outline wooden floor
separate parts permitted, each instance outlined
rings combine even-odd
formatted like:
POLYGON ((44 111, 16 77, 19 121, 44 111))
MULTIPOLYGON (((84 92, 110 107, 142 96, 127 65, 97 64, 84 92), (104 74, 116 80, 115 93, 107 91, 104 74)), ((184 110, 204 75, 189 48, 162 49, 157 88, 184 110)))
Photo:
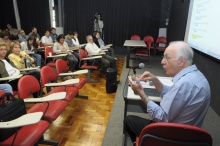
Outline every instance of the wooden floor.
MULTIPOLYGON (((92 73, 92 79, 97 79, 100 81, 97 83, 88 83, 80 90, 80 94, 88 95, 89 97, 88 99, 84 99, 74 98, 72 102, 69 102, 67 107, 60 117, 51 123, 50 128, 46 131, 45 135, 45 139, 55 140, 59 141, 59 146, 101 146, 104 136, 108 122, 114 100, 115 96, 115 93, 107 94, 105 86, 105 76, 100 74, 97 70, 92 73)), ((118 72, 118 80, 122 71, 124 62, 124 58, 119 58, 117 62, 118 72)))

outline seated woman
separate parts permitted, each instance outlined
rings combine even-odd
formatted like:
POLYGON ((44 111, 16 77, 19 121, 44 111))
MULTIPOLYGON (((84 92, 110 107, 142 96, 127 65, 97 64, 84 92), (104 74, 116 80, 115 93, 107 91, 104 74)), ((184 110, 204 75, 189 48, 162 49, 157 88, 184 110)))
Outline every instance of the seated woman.
POLYGON ((57 41, 58 42, 55 42, 53 49, 54 52, 58 54, 59 53, 67 53, 67 55, 64 59, 69 61, 70 70, 73 71, 74 71, 74 69, 76 66, 78 62, 78 60, 71 52, 67 52, 70 51, 68 45, 64 40, 65 40, 65 36, 62 34, 58 36, 57 41))
POLYGON ((21 51, 24 51, 28 54, 33 58, 34 58, 34 63, 35 61, 36 65, 41 67, 41 62, 42 58, 41 55, 37 54, 36 55, 36 50, 38 47, 37 43, 36 45, 36 40, 34 36, 30 36, 27 40, 27 42, 22 42, 21 45, 21 51))
MULTIPOLYGON (((11 55, 10 53, 8 57, 10 60, 14 65, 17 69, 22 69, 26 68, 26 64, 25 60, 27 60, 27 58, 30 62, 31 66, 34 66, 34 59, 29 56, 25 51, 21 51, 21 46, 19 42, 13 42, 10 47, 11 55)), ((35 70, 31 71, 25 74, 27 74, 32 75, 40 81, 40 74, 39 70, 35 70)))

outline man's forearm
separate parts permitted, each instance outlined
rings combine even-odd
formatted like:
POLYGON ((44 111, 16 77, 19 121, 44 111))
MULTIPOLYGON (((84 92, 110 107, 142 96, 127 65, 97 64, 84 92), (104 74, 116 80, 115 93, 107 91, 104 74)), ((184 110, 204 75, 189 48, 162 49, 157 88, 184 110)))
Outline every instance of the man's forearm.
POLYGON ((161 93, 163 88, 163 85, 157 77, 155 77, 152 81, 154 86, 155 86, 158 92, 161 93))

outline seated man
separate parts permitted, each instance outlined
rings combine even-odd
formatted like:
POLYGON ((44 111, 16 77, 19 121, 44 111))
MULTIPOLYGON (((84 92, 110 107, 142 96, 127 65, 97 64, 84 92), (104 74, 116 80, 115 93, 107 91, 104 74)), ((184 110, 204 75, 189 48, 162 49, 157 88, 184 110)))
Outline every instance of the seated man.
POLYGON ((29 36, 33 36, 32 35, 36 37, 36 38, 37 43, 40 39, 40 36, 37 32, 37 28, 36 27, 32 27, 32 30, 29 34, 29 36))
POLYGON ((52 38, 51 38, 49 30, 46 30, 45 34, 46 35, 41 38, 41 43, 42 41, 43 46, 53 46, 54 45, 53 42, 52 38))
MULTIPOLYGON (((77 58, 78 61, 79 59, 79 53, 78 52, 79 46, 74 46, 72 39, 73 35, 73 32, 68 32, 66 36, 65 37, 65 42, 68 44, 69 50, 72 50, 72 54, 77 58)), ((77 62, 76 67, 77 71, 79 68, 79 62, 77 62)))
POLYGON ((178 41, 170 44, 166 49, 164 53, 164 56, 161 62, 165 71, 168 76, 174 77, 173 80, 174 86, 169 86, 163 85, 158 79, 158 78, 149 72, 144 72, 141 76, 136 78, 138 80, 135 82, 132 81, 131 77, 129 77, 129 82, 132 88, 141 98, 144 103, 147 107, 147 112, 152 120, 153 121, 135 116, 127 116, 124 121, 124 129, 129 135, 132 141, 135 142, 136 136, 138 136, 143 128, 149 124, 153 122, 163 122, 178 123, 187 124, 199 127, 201 127, 205 116, 209 107, 210 99, 210 87, 208 82, 204 75, 199 71, 195 65, 192 65, 193 57, 193 51, 191 47, 184 42, 178 41), (162 100, 159 105, 153 102, 144 92, 139 80, 143 80, 145 81, 150 80, 156 88, 159 93, 161 93, 162 100))
MULTIPOLYGON (((88 54, 88 56, 97 55, 99 55, 99 53, 106 53, 96 45, 93 41, 93 37, 90 35, 89 34, 86 38, 87 42, 87 44, 85 48, 87 50, 88 54)), ((114 68, 116 68, 116 61, 117 59, 113 57, 106 54, 103 54, 101 60, 101 64, 104 72, 106 72, 109 67, 114 68)))
POLYGON ((0 84, 0 90, 4 90, 6 92, 12 93, 13 94, 12 88, 10 84, 0 84))
POLYGON ((7 24, 7 28, 10 34, 10 38, 9 36, 10 40, 16 40, 18 37, 19 30, 14 28, 13 28, 11 24, 7 24))
POLYGON ((25 32, 22 28, 20 31, 20 34, 18 34, 19 42, 21 43, 22 42, 26 42, 29 36, 25 34, 25 32))
MULTIPOLYGON (((97 31, 93 33, 94 41, 94 42, 99 48, 103 49, 105 47, 105 43, 102 39, 99 33, 99 31, 98 33, 97 31)), ((108 48, 108 51, 106 53, 111 56, 114 57, 115 57, 114 53, 114 49, 112 48, 108 48)))
POLYGON ((51 30, 51 31, 50 35, 53 41, 54 44, 57 40, 58 35, 56 33, 56 28, 52 27, 51 30))

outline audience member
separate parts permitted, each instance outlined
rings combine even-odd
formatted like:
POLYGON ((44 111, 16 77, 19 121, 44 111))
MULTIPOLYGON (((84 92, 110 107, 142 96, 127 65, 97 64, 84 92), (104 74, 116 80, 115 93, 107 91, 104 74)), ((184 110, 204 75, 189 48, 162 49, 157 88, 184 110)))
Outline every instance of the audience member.
MULTIPOLYGON (((95 32, 93 33, 94 41, 94 42, 99 48, 104 49, 105 45, 105 43, 100 36, 99 32, 95 32)), ((114 53, 114 49, 112 48, 108 48, 108 51, 106 53, 111 56, 114 57, 115 57, 114 53)))
POLYGON ((36 53, 38 51, 36 51, 38 47, 37 43, 36 45, 36 40, 34 36, 30 36, 27 40, 27 42, 22 42, 21 45, 21 51, 24 51, 28 54, 33 58, 34 58, 34 63, 35 61, 36 65, 41 67, 41 62, 42 58, 41 55, 40 55, 36 53))
POLYGON ((49 30, 46 30, 45 34, 46 35, 42 37, 41 40, 42 44, 45 46, 53 46, 54 45, 53 42, 52 37, 51 39, 49 30))
POLYGON ((16 40, 18 37, 19 30, 14 28, 13 28, 11 24, 7 24, 7 28, 10 34, 10 39, 12 40, 16 40))
POLYGON ((4 42, 8 45, 10 45, 10 41, 11 42, 9 38, 10 34, 7 30, 4 30, 2 33, 2 38, 0 38, 0 42, 4 42))
POLYGON ((40 36, 37 32, 37 28, 36 27, 32 27, 32 30, 29 34, 29 36, 33 36, 32 35, 36 37, 36 40, 37 42, 40 41, 40 36))
POLYGON ((18 35, 18 39, 20 43, 22 42, 26 42, 29 36, 24 33, 26 32, 22 29, 21 29, 19 34, 18 35))
POLYGON ((74 31, 76 32, 73 32, 72 41, 74 46, 80 46, 80 44, 78 38, 78 32, 74 31))
MULTIPOLYGON (((7 59, 5 58, 8 50, 7 49, 7 44, 3 42, 1 43, 0 44, 0 68, 1 68, 0 72, 0 76, 2 77, 15 76, 20 74, 20 72, 15 66, 13 62, 9 60, 5 60, 7 59)), ((7 83, 11 85, 13 90, 17 91, 18 90, 17 88, 18 80, 20 79, 14 79, 16 80, 12 80, 7 83)), ((33 75, 40 83, 40 73, 38 72, 30 72, 26 74, 33 75)), ((15 48, 12 46, 16 46, 15 47, 16 53, 18 49, 19 51, 20 44, 17 42, 11 44, 11 48, 15 48)), ((38 93, 33 93, 33 96, 36 97, 37 97, 38 93)), ((25 61, 20 60, 22 64, 25 61)), ((15 62, 19 62, 17 61, 15 60, 15 62)), ((25 76, 25 73, 21 73, 24 74, 25 76)))
POLYGON ((53 49, 54 52, 57 53, 67 53, 67 56, 63 59, 67 59, 69 62, 70 70, 73 71, 74 71, 74 69, 76 66, 78 62, 78 59, 71 53, 67 43, 64 40, 65 38, 66 37, 62 34, 58 36, 57 41, 58 42, 55 42, 53 49))
MULTIPOLYGON (((71 50, 73 55, 79 60, 79 53, 78 52, 79 46, 74 46, 72 39, 73 37, 73 33, 72 32, 68 32, 66 36, 65 37, 65 41, 68 45, 70 51, 71 50)), ((78 65, 79 61, 76 66, 76 69, 79 69, 79 63, 78 65)))
POLYGON ((132 141, 135 142, 136 136, 138 136, 143 128, 149 124, 153 122, 163 122, 180 123, 192 125, 199 127, 201 127, 205 116, 209 107, 210 99, 210 87, 208 82, 204 75, 197 69, 196 65, 192 65, 193 57, 193 50, 184 42, 178 41, 170 44, 166 49, 164 53, 164 56, 161 62, 165 71, 168 76, 174 77, 173 80, 174 85, 172 86, 163 85, 158 78, 154 75, 147 71, 143 73, 140 77, 136 77, 136 82, 133 82, 131 77, 129 77, 129 82, 132 88, 141 98, 144 103, 147 107, 147 112, 152 120, 145 119, 140 117, 130 115, 125 118, 124 123, 124 129, 129 135, 132 141), (151 81, 156 88, 159 93, 161 93, 162 100, 159 105, 152 101, 144 92, 142 85, 140 84, 140 80, 151 81))
POLYGON ((51 32, 50 35, 54 43, 56 42, 58 35, 56 33, 56 28, 51 28, 51 32))
POLYGON ((8 92, 12 94, 13 94, 12 88, 10 84, 0 84, 0 90, 5 90, 3 91, 8 92))
MULTIPOLYGON (((102 49, 98 48, 98 47, 93 41, 93 37, 90 35, 89 34, 86 38, 87 42, 87 44, 85 48, 87 51, 89 56, 98 55, 101 53, 105 53, 102 49)), ((106 72, 109 67, 114 68, 116 68, 116 61, 117 59, 113 57, 106 54, 103 54, 101 59, 101 63, 103 71, 106 72)))

